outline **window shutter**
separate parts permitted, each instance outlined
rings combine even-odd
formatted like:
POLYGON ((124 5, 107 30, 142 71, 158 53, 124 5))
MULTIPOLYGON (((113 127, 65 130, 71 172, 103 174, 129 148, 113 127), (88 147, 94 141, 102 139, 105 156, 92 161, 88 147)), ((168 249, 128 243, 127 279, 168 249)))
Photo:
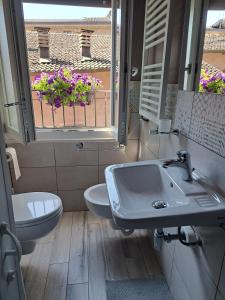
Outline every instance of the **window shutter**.
POLYGON ((35 139, 35 134, 33 114, 31 91, 27 57, 24 25, 23 18, 22 1, 12 0, 0 0, 1 27, 0 48, 0 82, 2 93, 1 104, 3 107, 3 111, 4 125, 6 133, 6 137, 12 138, 24 143, 32 141, 35 139))
POLYGON ((143 48, 142 75, 141 81, 140 102, 139 112, 141 116, 158 124, 159 119, 163 117, 165 104, 170 55, 170 37, 168 33, 170 25, 170 12, 171 0, 146 0, 145 22, 145 26, 143 48))

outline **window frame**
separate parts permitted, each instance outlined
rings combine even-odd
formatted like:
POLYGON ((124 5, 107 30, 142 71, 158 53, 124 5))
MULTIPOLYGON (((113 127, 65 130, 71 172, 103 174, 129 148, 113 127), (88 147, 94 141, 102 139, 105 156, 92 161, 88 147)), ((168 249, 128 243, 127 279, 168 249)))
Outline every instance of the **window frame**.
MULTIPOLYGON (((119 126, 116 128, 114 119, 112 119, 112 123, 110 128, 78 128, 74 127, 68 128, 58 128, 47 129, 45 128, 41 129, 35 128, 35 136, 27 134, 26 137, 23 142, 29 142, 37 139, 38 141, 45 140, 61 140, 74 139, 72 140, 81 139, 117 139, 120 144, 126 144, 127 134, 127 123, 128 90, 124 88, 127 87, 129 76, 128 71, 130 66, 123 64, 123 69, 120 73, 126 84, 122 87, 120 87, 120 102, 118 114, 118 118, 123 126, 119 126), (122 131, 120 127, 124 128, 122 131)), ((20 36, 20 39, 17 39, 17 49, 26 49, 26 44, 25 29, 22 5, 24 3, 28 3, 63 4, 77 5, 82 3, 79 1, 65 1, 61 0, 45 1, 34 0, 28 1, 18 0, 20 1, 10 0, 13 4, 12 10, 14 23, 18 25, 18 27, 14 33, 14 38, 20 36), (23 28, 24 30, 18 31, 23 28)), ((18 75, 25 77, 25 82, 29 82, 29 68, 28 64, 27 51, 25 50, 22 57, 18 57, 20 54, 18 50, 17 57, 17 61, 22 60, 22 65, 23 67, 16 65, 17 72, 22 72, 18 75)), ((29 103, 23 107, 25 111, 22 116, 24 125, 33 124, 34 128, 33 108, 33 104, 29 103)), ((111 103, 112 107, 112 111, 114 111, 115 102, 115 98, 112 93, 111 103)), ((29 83, 29 92, 27 87, 24 92, 28 94, 31 91, 29 83)), ((114 6, 118 4, 118 0, 113 0, 114 6)), ((128 0, 125 0, 126 4, 125 9, 128 5, 128 0)), ((128 56, 131 57, 130 52, 127 52, 128 56)), ((129 47, 124 48, 124 53, 129 47)), ((88 1, 93 3, 96 1, 88 1)), ((125 21, 129 21, 129 17, 125 21)), ((121 32, 124 32, 123 27, 121 32)), ((125 37, 124 35, 120 39, 125 37)), ((21 82, 19 88, 21 88, 21 82)), ((26 87, 26 84, 22 85, 26 87)), ((30 101, 32 102, 32 96, 30 101)), ((26 134, 25 130, 24 135, 26 134)))
MULTIPOLYGON (((25 39, 21 38, 24 34, 23 22, 21 22, 22 18, 20 14, 22 11, 21 2, 13 0, 2 0, 1 3, 2 22, 5 38, 1 42, 7 44, 1 47, 1 50, 7 51, 7 55, 9 59, 9 63, 7 65, 1 64, 2 85, 4 90, 7 81, 11 82, 11 88, 13 91, 13 99, 12 99, 5 88, 5 99, 2 99, 1 103, 2 109, 4 111, 2 115, 4 119, 2 121, 6 130, 5 137, 7 141, 12 139, 24 143, 35 140, 35 135, 33 113, 31 102, 31 92, 29 84, 24 84, 24 82, 29 82, 29 73, 26 73, 26 68, 23 68, 27 61, 25 39), (15 112, 17 116, 17 123, 15 127, 10 126, 9 118, 5 116, 10 114, 10 110, 12 106, 15 108, 15 112), (10 105, 7 108, 6 105, 10 105)), ((4 52, 0 54, 3 56, 4 52)))
POLYGON ((185 91, 193 91, 198 92, 201 69, 202 60, 204 47, 204 40, 206 28, 207 16, 208 11, 209 7, 209 0, 191 0, 190 2, 188 1, 186 5, 187 13, 185 14, 184 31, 183 39, 182 44, 182 52, 180 73, 179 80, 179 88, 185 91), (190 21, 191 17, 193 20, 193 25, 190 29, 190 21), (198 30, 195 29, 198 28, 198 30))

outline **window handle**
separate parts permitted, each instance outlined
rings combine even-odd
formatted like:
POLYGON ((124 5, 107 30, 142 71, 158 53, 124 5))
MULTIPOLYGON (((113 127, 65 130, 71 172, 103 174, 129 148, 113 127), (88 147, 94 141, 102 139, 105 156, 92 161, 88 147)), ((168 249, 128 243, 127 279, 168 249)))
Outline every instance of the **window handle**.
POLYGON ((13 102, 5 104, 4 103, 4 107, 8 108, 9 107, 16 106, 22 104, 19 102, 13 102))
POLYGON ((189 74, 191 74, 192 68, 192 64, 190 63, 183 69, 189 74))

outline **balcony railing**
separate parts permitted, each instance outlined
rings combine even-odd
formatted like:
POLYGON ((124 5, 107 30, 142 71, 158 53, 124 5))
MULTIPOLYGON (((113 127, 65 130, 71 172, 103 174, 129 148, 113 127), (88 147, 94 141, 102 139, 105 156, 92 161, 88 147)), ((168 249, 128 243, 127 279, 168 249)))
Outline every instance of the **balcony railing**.
POLYGON ((110 91, 108 90, 99 90, 94 93, 93 100, 90 105, 83 107, 79 106, 69 107, 63 107, 56 109, 52 109, 51 105, 47 105, 45 101, 40 101, 35 93, 33 91, 33 103, 35 122, 35 127, 38 128, 101 128, 105 128, 110 127, 111 121, 111 114, 110 91))

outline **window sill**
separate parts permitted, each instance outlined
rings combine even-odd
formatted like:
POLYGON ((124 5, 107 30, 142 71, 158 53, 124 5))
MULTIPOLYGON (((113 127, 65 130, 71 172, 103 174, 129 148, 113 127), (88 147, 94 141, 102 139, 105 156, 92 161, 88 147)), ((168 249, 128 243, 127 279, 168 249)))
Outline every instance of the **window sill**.
POLYGON ((48 142, 49 141, 63 141, 80 140, 84 141, 85 140, 91 141, 92 140, 96 141, 99 140, 116 140, 116 136, 114 131, 110 128, 103 128, 105 129, 99 128, 101 129, 95 129, 91 130, 85 129, 79 129, 75 130, 71 129, 37 129, 36 132, 36 141, 44 142, 44 141, 48 142))

